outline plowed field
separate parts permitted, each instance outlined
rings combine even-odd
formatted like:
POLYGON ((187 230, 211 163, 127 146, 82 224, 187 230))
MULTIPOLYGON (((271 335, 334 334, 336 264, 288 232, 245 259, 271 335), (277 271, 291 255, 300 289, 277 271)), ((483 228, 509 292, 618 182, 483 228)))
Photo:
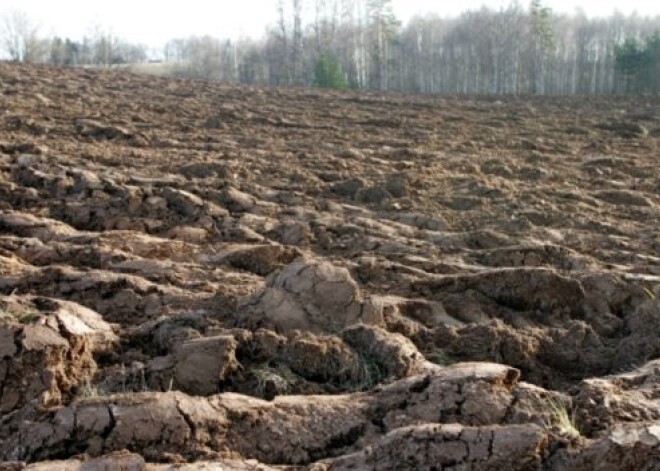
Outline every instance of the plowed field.
POLYGON ((99 71, 0 64, 0 457, 2 470, 241 470, 245 469, 356 470, 660 470, 660 98, 477 98, 243 87, 99 71))

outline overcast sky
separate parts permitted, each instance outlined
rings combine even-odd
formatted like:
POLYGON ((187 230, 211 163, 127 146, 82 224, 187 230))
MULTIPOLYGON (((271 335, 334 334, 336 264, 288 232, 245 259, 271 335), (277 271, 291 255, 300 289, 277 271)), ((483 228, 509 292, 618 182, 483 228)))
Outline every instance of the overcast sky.
MULTIPOLYGON (((99 25, 128 41, 146 44, 152 47, 158 46, 175 37, 210 34, 217 37, 261 36, 266 26, 274 20, 276 0, 61 0, 0 0, 0 14, 13 8, 24 11, 34 20, 39 22, 45 34, 52 34, 79 39, 91 30, 92 25, 99 25)), ((556 11, 573 12, 580 6, 588 15, 599 16, 608 15, 617 10, 626 13, 638 12, 643 15, 660 15, 660 0, 546 0, 545 3, 556 11)), ((463 0, 457 1, 435 0, 393 0, 395 12, 400 20, 406 21, 415 14, 432 11, 444 16, 454 16, 465 10, 478 8, 483 4, 496 8, 508 5, 511 0, 463 0)), ((313 4, 313 0, 302 0, 307 4, 313 4)), ((526 5, 529 1, 521 0, 521 4, 526 5)))

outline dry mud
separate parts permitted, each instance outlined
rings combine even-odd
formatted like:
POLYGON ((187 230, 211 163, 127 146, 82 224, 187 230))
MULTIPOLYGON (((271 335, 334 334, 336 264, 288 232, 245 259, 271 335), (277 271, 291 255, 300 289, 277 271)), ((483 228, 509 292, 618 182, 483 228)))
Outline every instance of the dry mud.
POLYGON ((103 72, 0 64, 0 457, 2 470, 404 470, 660 470, 660 102, 658 98, 482 99, 240 87, 103 72))

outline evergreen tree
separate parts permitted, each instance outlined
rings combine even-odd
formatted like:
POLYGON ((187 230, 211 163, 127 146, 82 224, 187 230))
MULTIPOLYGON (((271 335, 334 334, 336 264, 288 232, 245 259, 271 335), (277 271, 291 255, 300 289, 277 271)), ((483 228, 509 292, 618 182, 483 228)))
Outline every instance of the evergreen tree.
POLYGON ((314 85, 323 88, 330 88, 343 89, 348 88, 348 85, 340 63, 337 59, 324 54, 318 60, 315 69, 315 74, 314 85))
POLYGON ((635 38, 627 38, 624 43, 616 48, 616 70, 623 84, 623 91, 627 93, 636 92, 660 92, 660 32, 656 32, 643 43, 635 38))
POLYGON ((648 65, 648 70, 646 78, 647 90, 656 93, 660 92, 660 31, 656 31, 654 35, 653 35, 647 40, 645 52, 646 56, 646 61, 648 65))
POLYGON ((552 10, 548 7, 544 6, 541 0, 532 0, 530 7, 530 11, 532 20, 532 35, 533 75, 532 90, 536 93, 545 93, 549 64, 552 58, 552 49, 554 45, 554 33, 552 25, 552 10))

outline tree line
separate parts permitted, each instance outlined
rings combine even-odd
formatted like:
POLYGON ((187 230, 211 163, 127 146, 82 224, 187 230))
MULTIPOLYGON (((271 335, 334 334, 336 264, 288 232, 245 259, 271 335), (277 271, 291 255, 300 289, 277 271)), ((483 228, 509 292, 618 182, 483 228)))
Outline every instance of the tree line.
MULTIPOLYGON (((514 0, 507 8, 468 11, 455 18, 428 15, 416 17, 404 25, 394 16, 391 0, 274 0, 274 20, 263 38, 221 39, 209 36, 173 39, 164 46, 162 57, 169 73, 181 76, 250 84, 297 85, 435 93, 479 94, 483 95, 660 93, 660 18, 616 13, 606 18, 589 18, 584 13, 556 14, 539 0, 533 0, 526 7, 514 0)), ((13 59, 69 65, 130 63, 147 60, 146 48, 123 42, 113 36, 99 32, 79 42, 56 38, 38 40, 35 31, 23 26, 23 34, 7 34, 6 24, 2 36, 4 48, 13 59), (24 42, 12 40, 21 36, 33 39, 24 42), (34 47, 19 47, 30 43, 34 47)))
POLYGON ((40 28, 23 12, 15 10, 6 13, 0 20, 0 48, 9 60, 30 63, 49 63, 57 65, 73 66, 126 64, 146 61, 148 57, 146 46, 127 42, 99 26, 92 27, 88 35, 77 41, 57 36, 45 38, 40 35, 40 28))

